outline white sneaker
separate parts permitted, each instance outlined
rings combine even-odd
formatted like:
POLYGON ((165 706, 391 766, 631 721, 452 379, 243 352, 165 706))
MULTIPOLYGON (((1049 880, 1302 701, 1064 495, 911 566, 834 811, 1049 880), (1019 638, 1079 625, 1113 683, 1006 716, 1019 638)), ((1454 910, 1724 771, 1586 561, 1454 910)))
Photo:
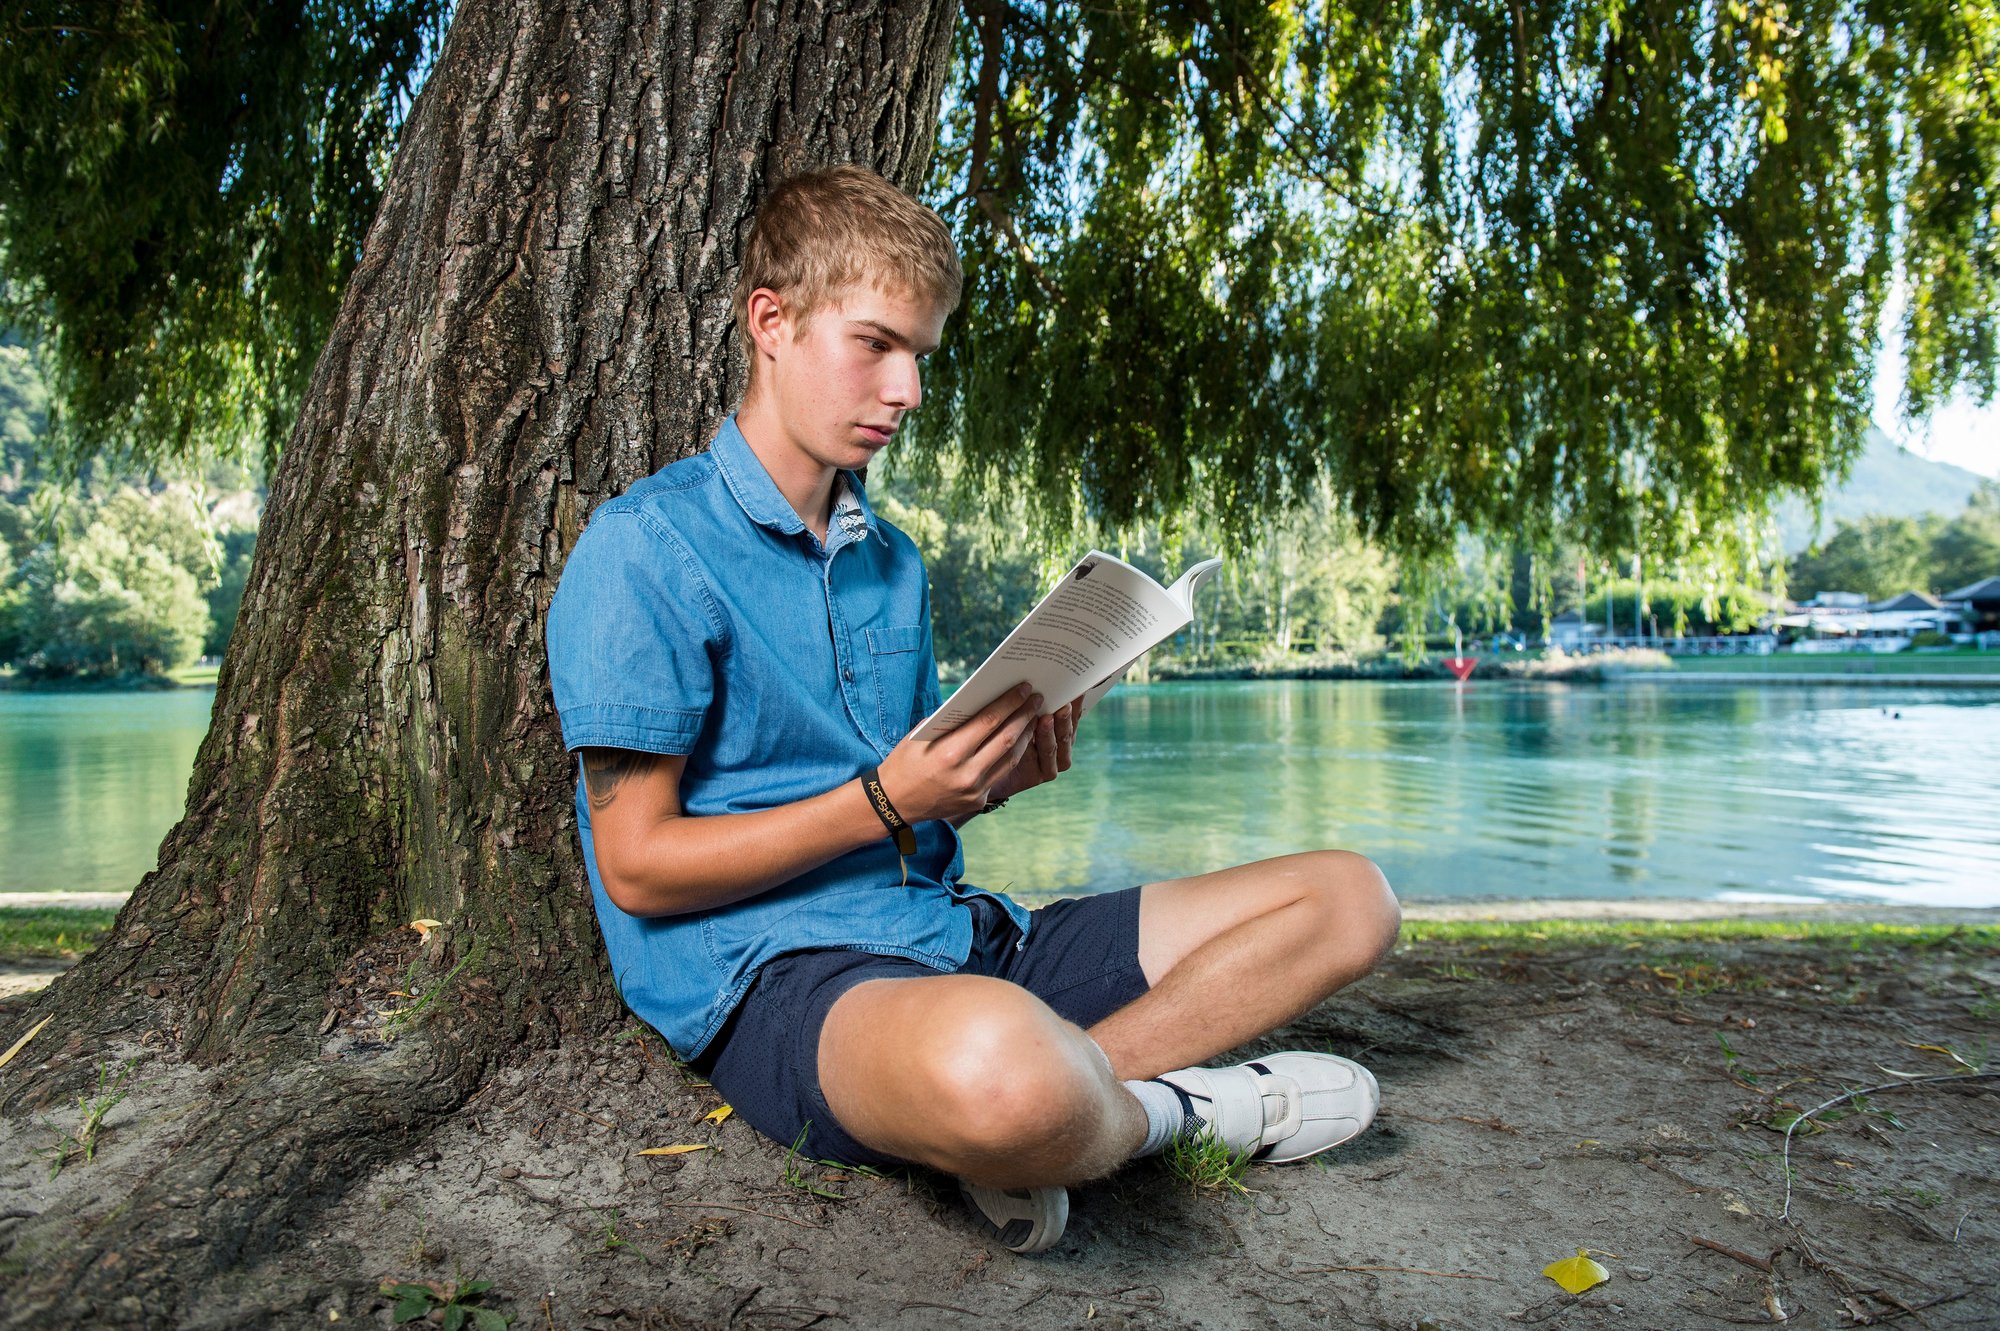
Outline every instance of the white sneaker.
POLYGON ((1066 1188, 1058 1186, 1010 1189, 991 1188, 960 1179, 961 1193, 980 1217, 988 1234, 1012 1251, 1026 1255, 1042 1252, 1060 1241, 1068 1220, 1069 1202, 1066 1188))
POLYGON ((1233 1152, 1250 1153, 1252 1160, 1277 1163, 1300 1160, 1348 1141, 1367 1128, 1379 1108, 1379 1090, 1375 1078, 1360 1064, 1334 1055, 1292 1051, 1279 1053, 1228 1068, 1190 1068, 1164 1074, 1157 1079, 1177 1089, 1187 1110, 1233 1152))

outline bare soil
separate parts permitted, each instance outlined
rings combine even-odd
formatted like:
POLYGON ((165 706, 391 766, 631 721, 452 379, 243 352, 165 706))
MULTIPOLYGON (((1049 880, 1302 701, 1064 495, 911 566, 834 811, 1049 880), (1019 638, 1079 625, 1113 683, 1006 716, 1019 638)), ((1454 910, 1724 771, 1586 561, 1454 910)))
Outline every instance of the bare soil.
MULTIPOLYGON (((875 1177, 797 1159, 737 1121, 709 1121, 721 1099, 634 1028, 608 1030, 592 1047, 526 1059, 271 1251, 245 1251, 191 1281, 203 1294, 173 1322, 193 1327, 391 1325, 382 1281, 494 1281, 478 1299, 524 1328, 1074 1326, 1104 1327, 1656 1328, 2000 1325, 2000 1080, 1915 1084, 1841 1105, 1794 1136, 1792 1222, 1784 1221, 1783 1122, 1852 1088, 1982 1067, 2000 1019, 2000 958, 1983 946, 1904 947, 1779 941, 1555 951, 1522 943, 1423 943, 1401 949, 1383 972, 1252 1049, 1329 1048, 1365 1059, 1380 1075, 1386 1107, 1373 1132, 1315 1163, 1249 1169, 1241 1192, 1196 1193, 1153 1161, 1075 1191, 1068 1235, 1050 1254, 1022 1259, 979 1237, 948 1181, 921 1174, 875 1177), (1589 1247, 1611 1278, 1579 1297, 1563 1293, 1541 1268, 1589 1247), (668 1157, 637 1152, 673 1144, 708 1148, 668 1157)), ((105 1052, 30 1045, 0 1077, 33 1077, 76 1058, 137 1059, 129 1095, 108 1115, 93 1158, 50 1175, 44 1149, 80 1117, 73 1105, 0 1125, 0 1284, 69 1234, 84 1235, 169 1158, 179 1124, 231 1074, 182 1065, 160 1039, 105 1052)), ((330 1001, 325 1057, 395 1063, 423 1057, 421 1030, 396 1036, 383 980, 403 962, 392 948, 357 960, 330 1001)), ((54 1324, 164 1324, 157 1311, 118 1302, 112 1261, 104 1301, 54 1324)), ((14 1038, 21 1001, 0 1004, 0 1034, 14 1038)))

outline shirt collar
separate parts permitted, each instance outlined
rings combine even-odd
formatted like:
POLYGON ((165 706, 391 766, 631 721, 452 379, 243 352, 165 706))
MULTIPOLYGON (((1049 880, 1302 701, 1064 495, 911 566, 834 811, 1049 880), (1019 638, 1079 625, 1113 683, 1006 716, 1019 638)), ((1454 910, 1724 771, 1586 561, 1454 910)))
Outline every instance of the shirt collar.
MULTIPOLYGON (((752 521, 784 534, 796 535, 807 528, 742 435, 733 414, 725 420, 709 449, 731 493, 752 521)), ((873 512, 867 502, 864 488, 854 473, 843 470, 836 474, 831 518, 828 545, 866 538, 873 526, 873 512)))

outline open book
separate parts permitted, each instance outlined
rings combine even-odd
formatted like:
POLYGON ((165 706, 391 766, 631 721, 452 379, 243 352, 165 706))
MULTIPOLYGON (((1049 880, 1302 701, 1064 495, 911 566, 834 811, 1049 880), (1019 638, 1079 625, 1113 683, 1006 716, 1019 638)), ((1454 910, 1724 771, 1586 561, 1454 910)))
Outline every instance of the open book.
POLYGON ((930 741, 958 727, 1008 690, 1024 682, 1043 696, 1042 715, 1048 715, 1081 695, 1086 711, 1117 683, 1141 656, 1192 621, 1194 595, 1224 561, 1210 558, 1188 568, 1174 584, 1165 588, 1145 573, 1108 554, 1093 550, 1069 571, 946 702, 913 732, 917 738, 930 741))

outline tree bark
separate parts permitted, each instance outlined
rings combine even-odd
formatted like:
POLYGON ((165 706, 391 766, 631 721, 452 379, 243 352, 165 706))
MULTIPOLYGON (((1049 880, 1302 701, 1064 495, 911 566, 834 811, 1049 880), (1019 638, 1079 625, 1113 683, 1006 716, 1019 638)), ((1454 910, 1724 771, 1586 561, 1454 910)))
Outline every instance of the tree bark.
MULTIPOLYGON (((614 1012, 571 813, 572 776, 549 696, 542 625, 564 559, 594 504, 705 443, 741 387, 729 307, 742 241, 757 202, 775 179, 808 166, 854 161, 914 187, 927 165, 958 6, 951 0, 858 0, 843 6, 650 0, 636 5, 466 0, 405 130, 382 204, 277 476, 184 817, 104 944, 36 1003, 63 1058, 0 1088, 13 1115, 55 1102, 115 1042, 158 1030, 196 1062, 221 1066, 225 1089, 119 1213, 15 1284, 6 1320, 171 1324, 198 1279, 329 1199, 411 1130, 460 1104, 507 1048, 555 1041, 614 1012), (416 1034, 371 1060, 342 1056, 328 990, 349 959, 421 916, 446 922, 430 939, 430 971, 453 977, 416 1034)), ((43 1216, 7 1236, 10 1251, 46 1251, 60 1218, 43 1216)))

